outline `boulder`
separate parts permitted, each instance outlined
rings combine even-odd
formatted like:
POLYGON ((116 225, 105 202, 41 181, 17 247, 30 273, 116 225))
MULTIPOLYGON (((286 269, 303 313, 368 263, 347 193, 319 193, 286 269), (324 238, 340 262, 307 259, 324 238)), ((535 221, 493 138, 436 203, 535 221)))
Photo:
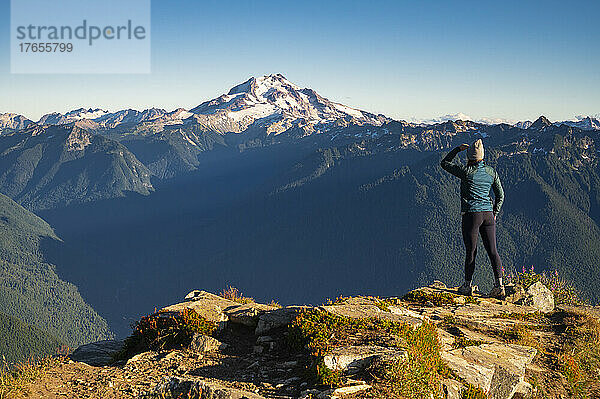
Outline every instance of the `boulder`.
POLYGON ((546 313, 552 312, 555 308, 555 303, 553 294, 545 285, 538 281, 530 286, 527 290, 525 298, 523 300, 523 305, 531 306, 537 309, 541 312, 546 313))
POLYGON ((224 328, 228 322, 245 325, 254 328, 257 326, 260 315, 266 312, 278 309, 272 306, 253 302, 242 304, 205 291, 195 290, 187 294, 184 302, 172 305, 161 309, 161 313, 170 314, 174 312, 180 312, 186 309, 193 309, 200 315, 210 321, 217 323, 220 329, 224 328))
POLYGON ((264 313, 278 309, 277 307, 251 302, 253 303, 239 304, 224 309, 224 313, 228 316, 229 322, 244 325, 249 327, 256 328, 260 315, 264 313))
POLYGON ((185 297, 190 299, 184 302, 168 306, 162 309, 159 313, 159 315, 169 316, 174 313, 180 313, 186 309, 192 309, 207 320, 212 322, 217 323, 219 329, 223 329, 228 321, 228 316, 224 313, 224 309, 241 305, 238 303, 204 291, 193 291, 185 297))
POLYGON ((518 389, 522 389, 527 365, 532 362, 537 351, 533 348, 517 345, 494 343, 457 349, 440 353, 443 359, 448 365, 459 376, 472 385, 481 387, 491 399, 511 399, 518 389))
POLYGON ((511 285, 506 287, 507 296, 506 299, 508 302, 532 308, 540 312, 547 313, 552 312, 555 308, 554 296, 551 290, 550 290, 542 283, 538 281, 530 286, 526 290, 520 285, 513 286, 511 285))
POLYGON ((515 388, 515 393, 512 398, 523 398, 523 399, 531 397, 534 389, 532 385, 525 381, 521 381, 515 388))
POLYGON ((188 349, 192 351, 201 353, 212 352, 225 349, 228 345, 219 341, 212 337, 203 334, 195 333, 188 347, 188 349))
POLYGON ((106 340, 84 345, 77 348, 69 357, 74 361, 85 363, 91 366, 105 366, 112 363, 114 355, 122 349, 124 344, 124 340, 106 340))
POLYGON ((255 335, 264 335, 265 333, 277 328, 284 327, 290 324, 303 310, 308 309, 308 307, 302 306, 290 306, 265 312, 259 316, 257 325, 255 331, 255 335))
POLYGON ((405 350, 398 348, 393 349, 379 346, 368 345, 364 346, 350 346, 335 348, 329 351, 323 358, 325 366, 331 370, 339 370, 349 374, 354 374, 366 368, 376 359, 386 361, 404 360, 408 359, 408 355, 405 350))

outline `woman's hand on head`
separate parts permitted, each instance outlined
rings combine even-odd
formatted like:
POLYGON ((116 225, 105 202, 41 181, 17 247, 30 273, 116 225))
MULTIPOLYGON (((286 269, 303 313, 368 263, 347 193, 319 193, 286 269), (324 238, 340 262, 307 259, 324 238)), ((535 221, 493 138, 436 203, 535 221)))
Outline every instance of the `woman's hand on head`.
POLYGON ((469 148, 469 145, 467 144, 462 144, 456 148, 460 149, 459 150, 459 151, 463 151, 469 148))

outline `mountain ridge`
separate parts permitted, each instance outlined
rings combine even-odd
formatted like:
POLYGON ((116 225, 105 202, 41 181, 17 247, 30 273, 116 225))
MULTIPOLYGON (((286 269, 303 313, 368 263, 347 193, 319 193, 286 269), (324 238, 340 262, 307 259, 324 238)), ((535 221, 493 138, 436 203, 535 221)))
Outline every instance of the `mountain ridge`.
MULTIPOLYGON (((98 108, 81 108, 72 110, 63 114, 56 112, 43 115, 37 122, 31 121, 24 116, 13 114, 0 114, 0 129, 7 128, 12 129, 26 127, 22 124, 34 123, 41 124, 67 124, 85 121, 94 128, 115 128, 122 124, 149 122, 162 120, 162 123, 182 123, 196 114, 209 114, 221 109, 220 107, 230 102, 240 108, 234 110, 235 120, 250 116, 255 120, 274 115, 279 111, 286 111, 292 116, 322 121, 331 118, 350 116, 369 123, 378 124, 395 119, 350 107, 330 101, 319 95, 314 89, 302 88, 288 80, 282 74, 278 73, 259 77, 253 77, 233 87, 225 94, 213 99, 208 100, 189 110, 178 108, 172 111, 159 108, 151 108, 143 110, 124 109, 112 112, 98 108), (239 113, 254 104, 255 113, 249 112, 239 113), (298 108, 296 106, 306 102, 310 103, 298 108), (243 99, 240 95, 249 95, 243 99), (18 117, 19 121, 10 120, 18 117)), ((558 126, 563 124, 588 130, 600 130, 600 120, 595 116, 577 116, 575 120, 556 121, 552 123, 558 126)), ((447 121, 470 120, 468 115, 457 113, 427 120, 399 121, 417 125, 431 125, 447 121)), ((514 126, 527 128, 531 121, 513 122, 496 118, 479 118, 475 122, 488 125, 507 123, 514 126)))

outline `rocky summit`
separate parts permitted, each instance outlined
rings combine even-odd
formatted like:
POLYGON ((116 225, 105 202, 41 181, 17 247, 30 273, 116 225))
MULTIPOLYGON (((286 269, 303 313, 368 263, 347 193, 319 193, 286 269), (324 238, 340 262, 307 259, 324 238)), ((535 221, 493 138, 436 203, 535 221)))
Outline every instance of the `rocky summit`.
MULTIPOLYGON (((437 282, 394 298, 358 297, 339 298, 320 306, 280 306, 276 303, 261 304, 240 295, 216 295, 203 291, 192 291, 183 302, 169 306, 141 319, 130 337, 123 341, 104 341, 82 346, 50 368, 26 389, 31 397, 110 398, 304 398, 484 398, 503 399, 537 397, 568 398, 578 393, 574 373, 579 372, 576 353, 598 342, 600 310, 594 307, 557 304, 551 291, 539 281, 528 286, 507 286, 507 300, 492 299, 478 293, 471 297, 458 295, 457 290, 437 282)), ((593 383, 585 385, 586 397, 598 397, 600 390, 593 383)))

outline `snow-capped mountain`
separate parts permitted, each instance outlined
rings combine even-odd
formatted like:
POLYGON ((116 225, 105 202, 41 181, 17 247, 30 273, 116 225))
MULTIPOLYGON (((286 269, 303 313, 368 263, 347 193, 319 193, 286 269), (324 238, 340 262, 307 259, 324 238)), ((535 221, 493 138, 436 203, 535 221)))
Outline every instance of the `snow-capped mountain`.
POLYGON ((527 120, 529 121, 520 121, 514 124, 514 126, 519 128, 522 129, 528 129, 533 123, 534 122, 527 120))
POLYGON ((333 102, 321 96, 313 90, 308 88, 301 88, 288 80, 281 73, 257 78, 252 77, 247 81, 234 87, 227 93, 215 99, 205 102, 189 111, 201 116, 227 120, 229 125, 237 125, 236 132, 241 132, 251 124, 259 120, 286 121, 300 120, 312 124, 324 124, 333 122, 340 119, 345 119, 357 124, 369 124, 379 126, 389 119, 380 115, 376 115, 333 102))
POLYGON ((560 123, 562 123, 570 126, 579 128, 583 130, 600 130, 600 119, 595 117, 587 116, 585 117, 579 117, 574 120, 566 121, 560 123))
POLYGON ((44 115, 40 119, 37 123, 43 125, 58 125, 67 124, 81 120, 94 120, 108 114, 108 111, 103 110, 99 109, 92 109, 78 108, 80 109, 73 110, 64 114, 58 113, 52 113, 44 115))
POLYGON ((100 125, 107 128, 113 128, 125 123, 139 123, 156 120, 163 117, 168 113, 163 109, 151 108, 141 111, 130 109, 122 110, 104 115, 94 120, 96 122, 100 125))
POLYGON ((182 108, 169 112, 163 109, 153 108, 142 111, 128 109, 111 112, 100 109, 89 109, 81 108, 63 114, 55 113, 44 115, 37 123, 43 125, 57 125, 75 123, 79 126, 94 129, 112 129, 125 124, 156 123, 164 126, 182 124, 187 121, 201 123, 223 133, 230 132, 241 133, 256 121, 266 122, 262 126, 274 123, 281 125, 274 132, 284 131, 291 126, 306 125, 321 125, 341 120, 358 125, 370 125, 379 126, 391 120, 381 115, 377 115, 346 106, 326 99, 310 88, 301 88, 288 80, 281 73, 257 78, 252 77, 245 82, 234 87, 227 93, 215 99, 207 101, 188 111, 182 108))
POLYGON ((517 122, 514 126, 522 129, 526 129, 533 128, 537 130, 548 126, 551 124, 557 126, 565 125, 578 128, 584 130, 591 131, 600 130, 600 118, 593 116, 578 116, 571 120, 551 122, 545 117, 541 117, 542 120, 538 119, 537 121, 533 122, 529 121, 525 121, 517 122), (536 123, 538 123, 538 126, 531 127, 536 123))
POLYGON ((182 108, 179 108, 171 112, 157 108, 152 108, 141 111, 130 109, 120 110, 116 112, 110 112, 99 109, 87 109, 81 108, 64 114, 58 113, 52 113, 44 115, 37 123, 41 125, 61 125, 74 123, 81 127, 92 129, 112 129, 124 124, 138 124, 146 122, 158 122, 165 125, 172 124, 180 124, 187 118, 194 114, 182 108))
POLYGON ((5 113, 0 115, 0 129, 22 129, 26 127, 33 122, 27 118, 21 115, 12 113, 5 113))

